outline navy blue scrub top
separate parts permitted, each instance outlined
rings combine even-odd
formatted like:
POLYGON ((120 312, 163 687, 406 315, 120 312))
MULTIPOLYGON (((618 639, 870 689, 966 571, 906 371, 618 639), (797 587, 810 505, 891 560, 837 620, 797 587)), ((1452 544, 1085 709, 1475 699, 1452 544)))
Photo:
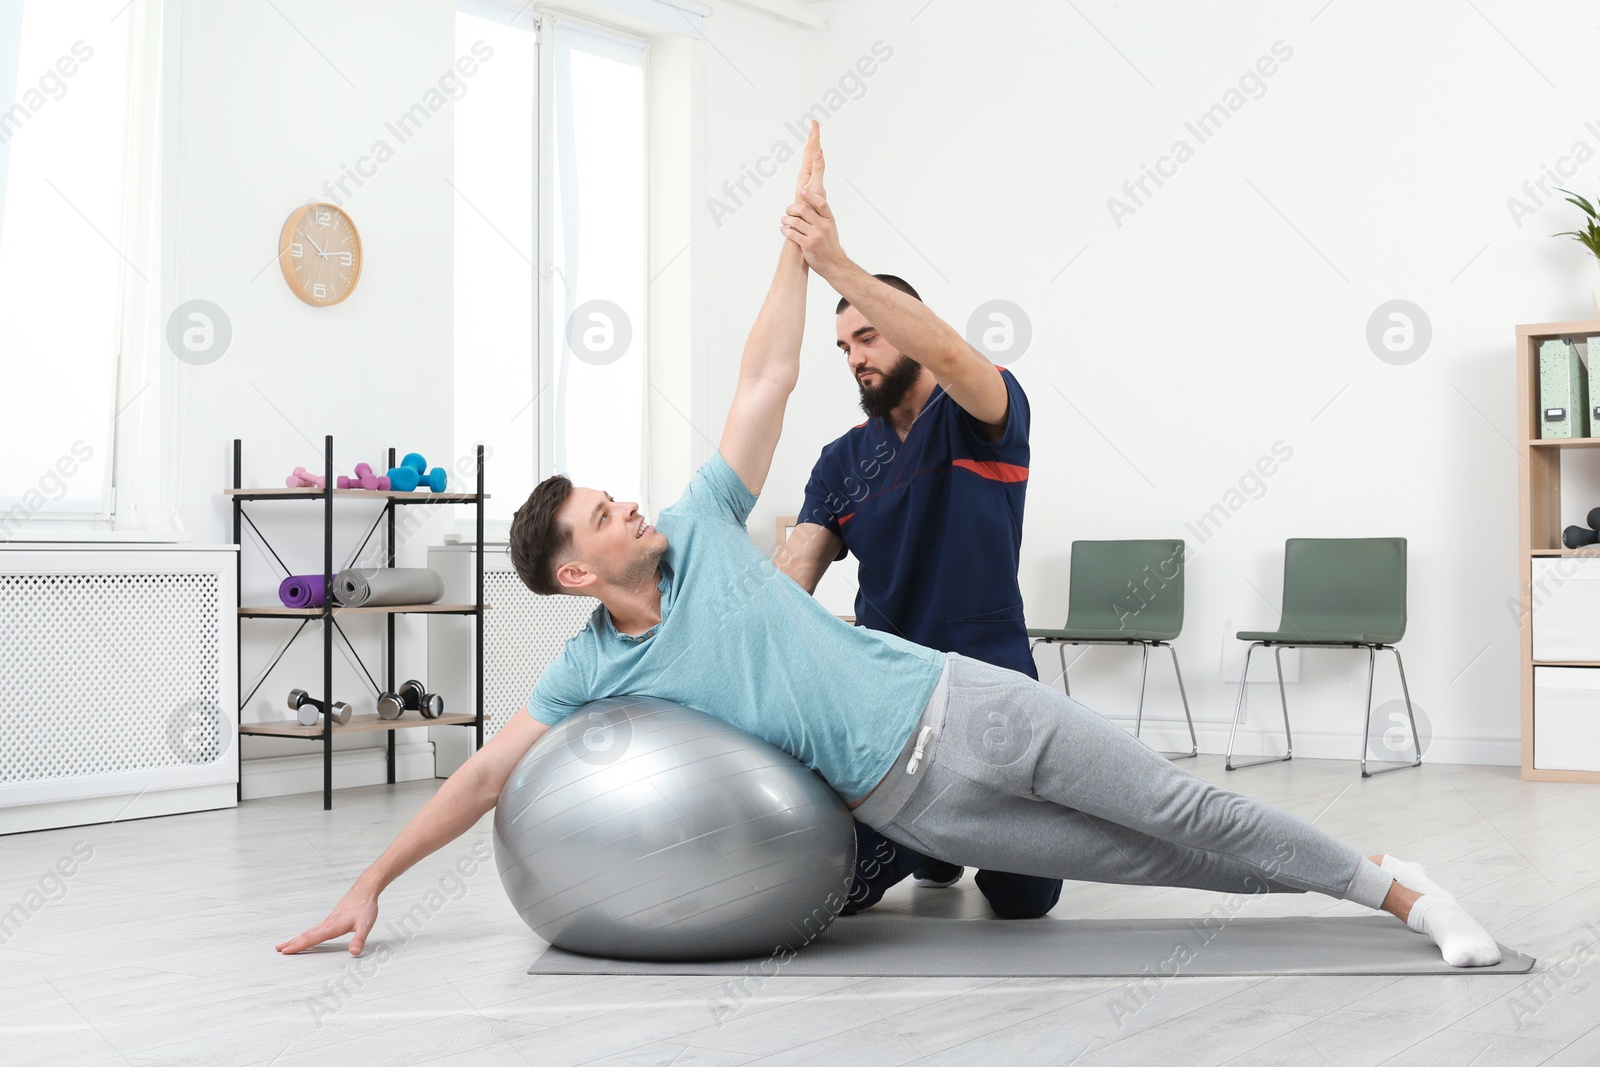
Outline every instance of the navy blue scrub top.
POLYGON ((1009 393, 1009 409, 1001 438, 987 441, 986 429, 937 387, 901 442, 887 418, 870 418, 825 447, 812 472, 800 521, 824 526, 843 539, 840 560, 849 552, 859 561, 859 588, 855 611, 857 624, 896 635, 938 650, 956 653, 1038 677, 1029 648, 1017 575, 1029 465, 1030 406, 1023 389, 1011 373, 998 367, 1009 393))

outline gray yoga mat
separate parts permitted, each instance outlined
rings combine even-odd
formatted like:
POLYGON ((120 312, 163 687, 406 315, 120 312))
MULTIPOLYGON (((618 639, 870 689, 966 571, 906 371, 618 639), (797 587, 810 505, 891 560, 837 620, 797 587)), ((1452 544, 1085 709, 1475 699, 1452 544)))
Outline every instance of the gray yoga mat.
POLYGON ((1522 974, 1532 969, 1535 958, 1502 946, 1502 962, 1492 967, 1457 969, 1444 963, 1432 942, 1387 916, 1237 918, 1211 921, 1210 929, 1199 919, 1097 920, 1004 920, 858 916, 839 919, 812 944, 785 962, 774 957, 733 961, 670 963, 612 960, 576 955, 549 946, 530 968, 528 974, 685 975, 742 975, 767 969, 783 975, 856 976, 1140 977, 1144 976, 1522 974))
POLYGON ((435 603, 444 595, 444 583, 440 576, 428 568, 398 568, 352 568, 339 571, 335 577, 334 594, 341 605, 349 607, 435 603))

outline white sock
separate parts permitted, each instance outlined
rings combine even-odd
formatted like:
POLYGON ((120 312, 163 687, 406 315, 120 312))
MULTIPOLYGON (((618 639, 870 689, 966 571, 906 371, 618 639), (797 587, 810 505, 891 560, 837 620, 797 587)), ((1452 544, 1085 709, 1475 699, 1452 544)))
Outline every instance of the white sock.
POLYGON ((1385 854, 1380 866, 1404 887, 1420 894, 1435 896, 1454 902, 1454 896, 1426 877, 1425 869, 1420 865, 1398 859, 1391 855, 1385 854))
POLYGON ((1455 902, 1424 894, 1412 906, 1406 923, 1410 928, 1427 936, 1439 947, 1444 961, 1454 967, 1490 966, 1501 961, 1501 955, 1498 946, 1491 936, 1455 902))

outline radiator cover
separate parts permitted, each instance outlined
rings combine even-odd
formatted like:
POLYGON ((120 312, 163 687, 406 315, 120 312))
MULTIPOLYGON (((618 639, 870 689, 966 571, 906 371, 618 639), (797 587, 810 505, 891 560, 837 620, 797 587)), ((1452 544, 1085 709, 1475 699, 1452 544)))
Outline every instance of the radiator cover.
POLYGON ((235 553, 232 546, 183 549, 87 545, 42 547, 9 545, 0 551, 0 694, 0 807, 142 794, 237 782, 235 553))
MULTIPOLYGON (((541 596, 528 589, 515 572, 506 545, 485 545, 484 566, 485 635, 484 640, 484 708, 486 741, 523 707, 543 670, 560 655, 567 639, 581 630, 599 601, 589 597, 541 596)), ((474 709, 474 651, 471 619, 428 618, 428 687, 445 696, 447 708, 469 712, 474 709)), ((470 545, 430 546, 427 564, 441 574, 450 588, 474 589, 474 547, 470 545)), ((437 747, 437 775, 448 776, 471 752, 463 737, 469 732, 459 727, 431 728, 430 734, 437 747)))

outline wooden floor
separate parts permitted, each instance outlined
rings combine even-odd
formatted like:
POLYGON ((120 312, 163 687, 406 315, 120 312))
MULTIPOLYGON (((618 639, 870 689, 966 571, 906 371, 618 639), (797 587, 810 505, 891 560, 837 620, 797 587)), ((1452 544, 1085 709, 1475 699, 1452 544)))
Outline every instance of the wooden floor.
MULTIPOLYGON (((1532 976, 1229 979, 1176 977, 1136 1000, 1123 980, 865 979, 778 978, 733 992, 724 978, 532 978, 523 972, 542 946, 510 910, 491 862, 464 879, 450 869, 489 843, 489 819, 403 877, 385 896, 377 930, 360 961, 340 950, 288 958, 271 946, 317 921, 435 788, 434 781, 340 791, 333 813, 322 812, 319 794, 248 801, 234 810, 0 837, 0 1064, 374 1065, 419 1063, 712 1065, 769 1062, 802 1064, 1263 1064, 1593 1065, 1600 1056, 1600 786, 1521 783, 1513 769, 1431 765, 1362 782, 1353 763, 1305 760, 1226 774, 1226 785, 1288 807, 1367 852, 1388 851, 1424 863, 1503 942, 1541 958, 1532 976), (60 859, 81 860, 69 878, 50 874, 60 859)), ((1222 899, 1211 894, 1069 883, 1056 917, 1198 915, 1222 899)), ((952 890, 895 889, 882 910, 984 919, 987 910, 968 879, 952 890)), ((1254 897, 1241 915, 1361 913, 1360 907, 1313 896, 1254 897)), ((1220 757, 1201 757, 1194 771, 1223 782, 1220 757)))

